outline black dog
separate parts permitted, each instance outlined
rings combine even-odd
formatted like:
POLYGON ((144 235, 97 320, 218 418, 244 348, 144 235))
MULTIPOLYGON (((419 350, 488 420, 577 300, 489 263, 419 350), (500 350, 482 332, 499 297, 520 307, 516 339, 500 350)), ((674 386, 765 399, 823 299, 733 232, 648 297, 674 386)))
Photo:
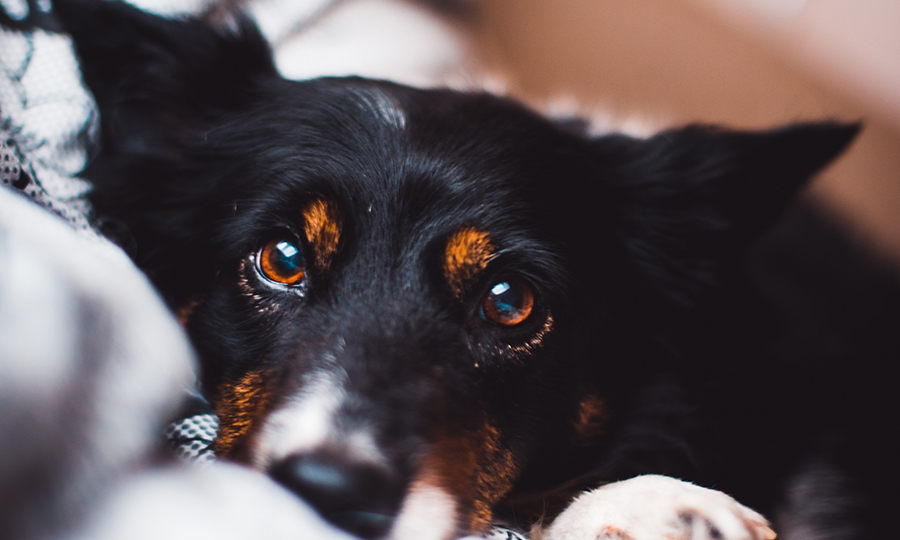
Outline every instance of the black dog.
MULTIPOLYGON (((777 236, 754 262, 772 297, 786 299, 789 311, 771 311, 743 268, 749 248, 776 222, 805 183, 849 145, 859 127, 834 123, 804 124, 753 134, 693 125, 642 140, 620 135, 589 137, 579 122, 549 120, 508 99, 477 93, 419 89, 355 78, 290 82, 279 77, 258 30, 240 18, 227 29, 214 29, 197 20, 165 20, 116 2, 66 1, 55 6, 83 61, 84 78, 100 105, 104 145, 84 174, 96 184, 91 198, 100 217, 126 226, 125 244, 184 322, 202 361, 202 386, 221 419, 217 455, 264 469, 335 523, 362 536, 408 538, 415 516, 428 521, 437 538, 482 531, 501 518, 522 527, 584 489, 646 473, 666 474, 714 487, 765 513, 785 537, 868 538, 886 534, 900 476, 883 435, 896 429, 896 400, 880 365, 897 353, 895 289, 879 289, 870 305, 865 290, 838 289, 835 262, 854 267, 848 257, 826 258, 818 270, 794 263, 818 252, 812 243, 795 253, 777 236), (831 332, 832 314, 844 315, 824 298, 847 299, 848 308, 878 315, 831 332), (799 347, 794 336, 816 337, 823 327, 836 349, 799 347), (794 273, 770 274, 768 260, 794 273)), ((826 235, 814 212, 800 209, 794 229, 815 225, 817 240, 826 235)))

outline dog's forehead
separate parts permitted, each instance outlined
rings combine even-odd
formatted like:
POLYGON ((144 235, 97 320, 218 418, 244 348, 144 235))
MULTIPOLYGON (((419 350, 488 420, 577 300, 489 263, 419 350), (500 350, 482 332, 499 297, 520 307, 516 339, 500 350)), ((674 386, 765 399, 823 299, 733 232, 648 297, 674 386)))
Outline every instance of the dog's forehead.
POLYGON ((355 99, 357 105, 361 113, 369 115, 376 121, 390 128, 401 130, 406 127, 406 112, 396 98, 382 89, 371 87, 357 87, 350 89, 348 94, 351 99, 355 99))
POLYGON ((299 208, 305 207, 311 197, 328 199, 341 208, 346 224, 357 223, 369 228, 385 224, 401 230, 417 223, 433 228, 454 229, 467 223, 489 230, 492 222, 507 223, 526 210, 527 183, 535 170, 522 165, 525 155, 535 161, 534 141, 552 131, 549 124, 494 98, 443 91, 424 91, 383 83, 351 79, 316 81, 285 90, 292 95, 290 103, 267 109, 278 121, 266 122, 275 150, 268 153, 275 162, 264 163, 266 168, 279 170, 283 181, 273 180, 272 189, 289 192, 299 208))
POLYGON ((350 78, 328 78, 310 81, 284 81, 260 98, 250 115, 267 117, 262 121, 242 118, 262 125, 278 138, 277 144, 300 144, 306 147, 326 146, 342 158, 352 154, 383 158, 388 151, 396 157, 404 157, 402 151, 417 151, 469 159, 469 165, 529 162, 551 147, 557 146, 562 131, 557 124, 513 101, 492 95, 440 89, 417 89, 387 82, 350 78))
POLYGON ((238 125, 253 152, 239 148, 240 156, 256 164, 252 184, 264 183, 260 189, 237 188, 248 196, 243 209, 257 208, 245 215, 256 215, 259 232, 281 220, 311 240, 316 259, 327 260, 329 252, 339 255, 337 270, 353 259, 375 266, 426 260, 439 266, 454 291, 464 291, 466 283, 485 269, 496 253, 525 252, 532 245, 545 254, 547 245, 535 224, 542 215, 542 202, 534 186, 556 180, 554 160, 565 153, 555 151, 563 138, 552 124, 520 106, 496 97, 441 90, 421 90, 374 81, 351 79, 327 79, 288 84, 263 104, 266 116, 262 121, 246 116, 238 125))

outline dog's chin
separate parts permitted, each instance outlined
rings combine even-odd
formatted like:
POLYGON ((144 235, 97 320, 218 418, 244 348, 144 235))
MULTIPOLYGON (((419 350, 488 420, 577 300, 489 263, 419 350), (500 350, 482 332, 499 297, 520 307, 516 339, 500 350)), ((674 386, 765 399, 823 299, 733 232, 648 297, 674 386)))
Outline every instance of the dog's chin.
POLYGON ((454 497, 444 489, 424 481, 418 480, 411 485, 389 536, 390 540, 449 540, 456 537, 458 533, 459 514, 458 505, 454 497))

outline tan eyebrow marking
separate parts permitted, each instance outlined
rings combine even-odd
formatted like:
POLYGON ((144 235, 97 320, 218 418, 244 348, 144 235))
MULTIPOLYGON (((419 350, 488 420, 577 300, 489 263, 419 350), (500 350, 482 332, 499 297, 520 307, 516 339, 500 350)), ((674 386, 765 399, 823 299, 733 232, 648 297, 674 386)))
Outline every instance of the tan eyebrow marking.
POLYGON ((304 222, 304 230, 308 243, 312 248, 316 264, 323 269, 327 269, 333 256, 337 251, 340 239, 341 223, 337 209, 333 203, 320 199, 313 201, 303 212, 304 222))
POLYGON ((485 268, 492 257, 495 249, 487 232, 477 230, 473 227, 464 227, 451 235, 446 245, 444 260, 444 273, 454 295, 459 297, 464 294, 469 283, 475 276, 485 268))

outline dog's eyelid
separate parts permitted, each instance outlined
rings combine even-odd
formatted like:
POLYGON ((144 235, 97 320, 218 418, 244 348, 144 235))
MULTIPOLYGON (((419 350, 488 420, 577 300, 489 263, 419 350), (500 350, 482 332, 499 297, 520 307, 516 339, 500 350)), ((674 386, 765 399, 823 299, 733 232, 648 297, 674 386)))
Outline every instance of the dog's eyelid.
POLYGON ((546 284, 550 279, 546 270, 536 265, 532 264, 517 252, 507 249, 499 250, 493 254, 481 277, 481 286, 474 288, 480 296, 484 295, 492 284, 502 277, 513 277, 523 280, 530 286, 537 297, 542 296, 542 291, 547 290, 546 284))
POLYGON ((487 265, 491 265, 491 263, 495 261, 499 258, 503 256, 509 250, 501 249, 491 254, 487 259, 487 265))
POLYGON ((268 229, 264 234, 260 236, 260 245, 276 237, 289 237, 294 240, 302 242, 304 240, 303 235, 298 232, 300 229, 289 223, 282 222, 268 228, 268 229))
MULTIPOLYGON (((475 289, 488 286, 490 281, 504 275, 512 275, 521 277, 531 285, 538 299, 561 298, 565 293, 566 284, 570 282, 571 276, 553 251, 541 246, 529 246, 524 248, 510 247, 497 250, 493 255, 491 261, 486 267, 480 278, 480 284, 475 289)), ((482 289, 482 294, 487 289, 482 289)))
POLYGON ((298 235, 293 227, 287 226, 278 226, 270 229, 265 233, 258 236, 251 253, 256 254, 269 243, 275 240, 284 240, 289 241, 300 248, 300 252, 305 256, 308 250, 305 239, 302 235, 298 235))
POLYGON ((301 239, 297 233, 297 229, 289 223, 280 220, 270 222, 268 221, 254 225, 252 235, 249 240, 251 246, 253 251, 257 250, 268 242, 275 238, 301 239))

